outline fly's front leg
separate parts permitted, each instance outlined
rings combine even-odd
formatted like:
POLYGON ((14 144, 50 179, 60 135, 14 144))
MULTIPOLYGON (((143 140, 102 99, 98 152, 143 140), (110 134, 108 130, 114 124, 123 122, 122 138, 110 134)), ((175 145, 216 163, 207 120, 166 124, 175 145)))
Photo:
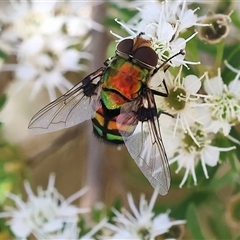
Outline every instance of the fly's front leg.
MULTIPOLYGON (((153 73, 151 75, 152 78, 158 71, 162 69, 165 73, 170 66, 168 63, 175 57, 181 54, 181 55, 185 55, 185 51, 184 50, 180 50, 177 54, 174 55, 169 58, 158 67, 154 69, 153 73)), ((169 92, 167 87, 166 84, 165 79, 163 79, 162 83, 166 92, 167 93, 163 93, 155 90, 150 89, 154 92, 152 93, 159 96, 168 97, 169 92)))
POLYGON ((157 114, 158 118, 159 118, 161 114, 164 114, 173 118, 175 117, 171 114, 165 111, 159 110, 157 114))
POLYGON ((166 92, 164 92, 166 93, 162 92, 152 89, 151 90, 154 95, 165 97, 168 97, 169 93, 168 89, 166 85, 165 79, 163 79, 162 83, 166 92))
POLYGON ((174 58, 179 55, 185 55, 185 52, 182 48, 180 51, 172 56, 162 63, 159 67, 155 68, 152 74, 153 77, 161 68, 165 73, 167 70, 170 66, 168 63, 174 58))
POLYGON ((153 89, 150 89, 153 94, 158 96, 167 97, 168 97, 168 91, 166 86, 166 93, 161 92, 153 89))

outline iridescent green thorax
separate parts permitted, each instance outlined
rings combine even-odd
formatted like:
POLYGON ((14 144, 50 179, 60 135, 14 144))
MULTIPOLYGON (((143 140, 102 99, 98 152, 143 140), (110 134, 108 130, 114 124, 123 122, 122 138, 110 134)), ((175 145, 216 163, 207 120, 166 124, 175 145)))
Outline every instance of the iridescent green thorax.
POLYGON ((115 59, 111 62, 104 75, 103 78, 101 97, 107 109, 113 109, 120 108, 123 104, 132 100, 139 96, 142 85, 148 81, 150 77, 150 71, 141 67, 129 60, 119 57, 115 57, 115 59))

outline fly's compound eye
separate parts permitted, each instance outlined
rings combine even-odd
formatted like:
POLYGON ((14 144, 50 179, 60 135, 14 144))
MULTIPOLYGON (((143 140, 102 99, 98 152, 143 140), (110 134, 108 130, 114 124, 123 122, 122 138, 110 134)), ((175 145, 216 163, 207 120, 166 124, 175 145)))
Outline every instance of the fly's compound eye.
POLYGON ((133 46, 134 43, 133 39, 125 39, 120 42, 119 43, 117 46, 117 51, 116 51, 118 55, 125 58, 129 58, 129 54, 131 53, 133 46))
POLYGON ((138 61, 140 63, 148 67, 152 68, 156 67, 156 66, 158 62, 158 56, 155 51, 151 48, 146 46, 142 47, 141 47, 136 50, 133 55, 134 59, 138 61))

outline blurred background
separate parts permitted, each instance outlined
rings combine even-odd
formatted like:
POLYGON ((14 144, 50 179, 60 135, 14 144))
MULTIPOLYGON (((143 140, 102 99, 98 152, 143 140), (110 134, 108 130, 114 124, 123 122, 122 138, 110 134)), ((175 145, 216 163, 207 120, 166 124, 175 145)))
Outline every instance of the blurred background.
MULTIPOLYGON (((86 122, 71 128, 52 133, 41 135, 30 135, 28 131, 28 124, 32 116, 43 107, 77 83, 90 73, 102 66, 104 61, 115 54, 116 38, 110 31, 125 37, 129 36, 114 19, 117 18, 124 22, 130 21, 137 12, 136 8, 131 7, 134 1, 126 2, 124 7, 124 1, 63 1, 56 3, 16 1, 0 2, 0 56, 1 60, 0 85, 0 104, 1 108, 0 117, 0 205, 6 201, 5 192, 23 193, 22 183, 24 179, 29 179, 34 189, 40 185, 46 188, 50 173, 56 173, 56 187, 61 194, 66 197, 71 195, 84 186, 89 186, 90 190, 81 199, 80 205, 93 207, 97 202, 104 202, 110 209, 119 198, 124 206, 127 202, 126 193, 131 192, 137 200, 142 192, 150 199, 153 189, 136 165, 124 146, 118 147, 104 144, 93 136, 91 121, 86 122)), ((227 162, 223 162, 209 172, 210 178, 206 180, 200 168, 198 176, 198 185, 194 186, 191 179, 182 189, 178 187, 184 173, 175 174, 176 166, 171 166, 172 184, 169 193, 163 197, 159 195, 156 208, 163 211, 170 209, 172 218, 194 220, 197 216, 196 224, 204 233, 207 239, 240 239, 240 218, 233 220, 226 211, 231 211, 231 198, 238 193, 240 180, 235 178, 238 171, 231 174, 232 166, 227 162), (233 177, 235 182, 233 186, 233 177)), ((193 9, 200 5, 199 16, 206 14, 210 7, 212 12, 228 14, 234 9, 232 16, 234 26, 227 43, 230 49, 235 49, 236 57, 239 50, 239 36, 240 19, 236 17, 240 8, 240 1, 219 1, 198 3, 194 1, 188 5, 193 9)), ((200 54, 205 61, 205 65, 211 62, 214 57, 208 46, 198 40, 200 54)), ((186 226, 184 239, 194 239, 192 234, 197 226, 186 226)), ((240 206, 237 210, 240 215, 240 206)))

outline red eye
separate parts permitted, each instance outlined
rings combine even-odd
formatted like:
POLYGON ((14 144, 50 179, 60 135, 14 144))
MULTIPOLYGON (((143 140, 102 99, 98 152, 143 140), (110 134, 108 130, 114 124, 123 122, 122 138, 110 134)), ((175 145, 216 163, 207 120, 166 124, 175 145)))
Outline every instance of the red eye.
POLYGON ((139 48, 134 52, 133 57, 140 62, 141 62, 152 67, 155 67, 157 65, 158 61, 158 56, 154 50, 152 48, 144 46, 139 48))
POLYGON ((119 43, 117 46, 117 51, 119 51, 121 53, 130 54, 131 51, 133 47, 133 43, 134 43, 133 39, 125 39, 120 42, 119 43))

